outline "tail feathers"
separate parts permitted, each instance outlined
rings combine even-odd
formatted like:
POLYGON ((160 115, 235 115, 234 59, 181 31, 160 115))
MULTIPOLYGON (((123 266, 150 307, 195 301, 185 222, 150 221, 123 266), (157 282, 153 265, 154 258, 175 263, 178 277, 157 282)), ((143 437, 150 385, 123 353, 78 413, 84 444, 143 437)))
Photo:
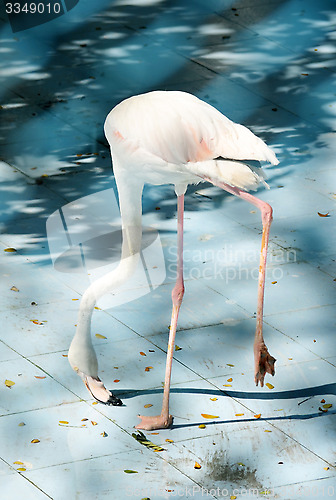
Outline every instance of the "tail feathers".
POLYGON ((212 181, 227 184, 232 187, 239 188, 248 191, 252 190, 255 191, 262 183, 265 187, 269 188, 265 180, 266 176, 262 169, 252 166, 250 166, 243 162, 228 160, 208 160, 210 161, 195 162, 193 163, 189 162, 186 166, 187 169, 195 175, 212 181))

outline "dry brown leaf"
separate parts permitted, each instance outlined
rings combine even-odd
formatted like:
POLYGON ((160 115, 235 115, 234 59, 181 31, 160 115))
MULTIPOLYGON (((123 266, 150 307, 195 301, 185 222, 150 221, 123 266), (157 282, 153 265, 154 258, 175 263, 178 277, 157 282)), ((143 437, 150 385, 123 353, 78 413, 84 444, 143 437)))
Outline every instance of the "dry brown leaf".
POLYGON ((151 366, 147 366, 149 367, 145 367, 145 371, 148 372, 152 369, 154 368, 151 366))
POLYGON ((232 364, 227 363, 227 366, 234 367, 234 365, 232 364))
POLYGON ((325 399, 323 399, 322 398, 321 403, 325 403, 325 399))
POLYGON ((42 322, 37 319, 36 319, 29 320, 35 324, 39 325, 43 325, 43 322, 42 322))
POLYGON ((195 462, 194 467, 196 469, 201 469, 201 465, 197 462, 195 462))
POLYGON ((146 404, 145 403, 144 408, 149 408, 153 406, 152 404, 146 404))
POLYGON ((273 431, 269 430, 265 429, 267 430, 264 430, 264 432, 268 432, 269 433, 273 431))
POLYGON ((18 251, 15 249, 16 248, 11 247, 4 249, 5 252, 9 252, 10 253, 18 251))
POLYGON ((27 425, 23 422, 21 422, 17 425, 20 426, 24 426, 27 425))
POLYGON ((33 376, 37 379, 44 379, 47 377, 45 376, 33 376))
POLYGON ((120 379, 116 379, 115 378, 114 383, 116 383, 120 382, 120 379))
POLYGON ((6 387, 11 388, 14 384, 15 386, 15 382, 14 382, 10 380, 6 379, 5 382, 6 387))
POLYGON ((147 355, 143 352, 141 351, 140 351, 140 355, 145 356, 147 355))
POLYGON ((215 419, 220 417, 218 416, 207 414, 201 414, 202 417, 208 419, 215 419))
POLYGON ((253 416, 255 417, 253 418, 260 419, 261 418, 261 414, 257 414, 253 416))
POLYGON ((34 439, 30 442, 34 444, 36 443, 39 443, 41 441, 38 439, 34 439))
POLYGON ((276 284, 278 282, 276 281, 272 281, 271 284, 276 284))
POLYGON ((11 289, 12 291, 19 292, 19 290, 16 286, 12 286, 11 289))
POLYGON ((324 214, 323 214, 319 212, 317 212, 320 217, 329 217, 329 212, 328 212, 324 214))
POLYGON ((229 378, 228 380, 227 378, 227 382, 232 382, 233 380, 233 378, 229 378))

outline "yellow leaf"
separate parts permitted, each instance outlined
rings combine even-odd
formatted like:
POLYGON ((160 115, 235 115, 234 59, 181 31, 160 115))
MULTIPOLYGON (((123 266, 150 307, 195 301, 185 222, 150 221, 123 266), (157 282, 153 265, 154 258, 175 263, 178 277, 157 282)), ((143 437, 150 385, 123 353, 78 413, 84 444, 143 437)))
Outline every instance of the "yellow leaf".
POLYGON ((264 430, 264 432, 268 432, 269 433, 273 431, 269 430, 264 430))
POLYGON ((147 355, 145 353, 141 351, 140 354, 140 355, 145 356, 147 355))
POLYGON ((130 474, 134 473, 138 473, 138 471, 132 470, 124 470, 124 473, 130 474))
POLYGON ((183 349, 177 345, 175 345, 175 351, 178 351, 183 349))
POLYGON ((153 432, 150 434, 155 435, 159 435, 159 432, 153 432))
POLYGON ((270 389, 273 389, 274 387, 272 384, 268 383, 264 384, 270 389))
POLYGON ((216 401, 219 399, 216 397, 212 398, 209 399, 212 401, 216 401))
POLYGON ((277 284, 277 281, 272 281, 271 284, 277 284))
POLYGON ((98 403, 99 402, 96 401, 92 402, 92 405, 97 405, 98 403))
POLYGON ((91 422, 93 426, 98 425, 97 422, 93 421, 91 421, 91 422))
POLYGON ((33 376, 37 379, 44 379, 47 377, 45 376, 33 376))
POLYGON ((239 466, 245 466, 245 464, 243 463, 238 463, 239 466))
POLYGON ((332 404, 323 404, 323 408, 326 409, 328 409, 332 407, 332 404))
POLYGON ((206 428, 206 425, 205 424, 201 424, 200 423, 199 428, 204 429, 206 428))
POLYGON ((61 424, 65 425, 70 424, 68 423, 70 422, 61 420, 60 422, 59 420, 59 424, 61 424))
POLYGON ((169 439, 165 439, 165 442, 171 443, 175 442, 173 440, 169 439))
POLYGON ((96 335, 95 333, 95 337, 99 339, 107 339, 107 337, 97 333, 96 335))
POLYGON ((16 248, 10 247, 3 250, 6 252, 15 252, 18 250, 14 249, 16 248))
POLYGON ((26 469, 26 468, 21 467, 16 470, 22 472, 27 470, 26 469))
POLYGON ((237 497, 235 495, 231 495, 230 498, 230 500, 235 500, 237 497))
POLYGON ((20 426, 24 426, 27 425, 23 422, 21 422, 17 425, 20 426))
POLYGON ((234 365, 232 364, 227 363, 227 366, 234 367, 234 365))
POLYGON ((329 470, 329 467, 324 467, 324 470, 327 470, 325 471, 329 470))
POLYGON ((24 465, 24 463, 20 461, 16 461, 14 462, 13 463, 13 464, 22 465, 24 465))
POLYGON ((197 462, 195 462, 194 468, 197 469, 201 469, 201 465, 197 462))
POLYGON ((231 378, 227 379, 227 382, 232 382, 233 380, 234 379, 231 378))
POLYGON ((34 439, 30 442, 34 444, 36 443, 39 443, 41 441, 38 439, 34 439))
POLYGON ((11 289, 12 291, 19 292, 19 290, 16 286, 12 286, 11 289))
POLYGON ((101 436, 106 437, 109 435, 104 431, 105 432, 101 433, 101 436))
POLYGON ((239 413, 234 415, 237 416, 235 417, 242 416, 244 415, 244 413, 239 413))
POLYGON ((202 417, 208 419, 215 419, 220 417, 218 416, 207 414, 201 414, 202 417))
POLYGON ((149 408, 153 406, 152 404, 148 404, 144 405, 144 408, 149 408))
POLYGON ((232 384, 223 384, 224 387, 232 387, 232 384))
POLYGON ((102 309, 97 306, 95 306, 94 309, 96 310, 100 310, 102 309))
POLYGON ((6 379, 5 381, 5 385, 10 388, 14 385, 15 385, 15 382, 6 379))
POLYGON ((262 414, 257 414, 253 416, 255 417, 253 418, 260 419, 261 415, 262 414))

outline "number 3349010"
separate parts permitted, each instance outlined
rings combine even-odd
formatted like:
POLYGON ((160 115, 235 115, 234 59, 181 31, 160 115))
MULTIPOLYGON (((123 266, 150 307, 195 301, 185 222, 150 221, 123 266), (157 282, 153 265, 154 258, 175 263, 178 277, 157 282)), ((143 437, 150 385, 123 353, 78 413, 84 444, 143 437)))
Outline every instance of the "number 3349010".
POLYGON ((26 3, 22 5, 18 2, 14 3, 8 2, 6 4, 6 14, 16 14, 25 13, 36 14, 34 13, 41 14, 52 14, 50 13, 59 14, 61 11, 61 3, 56 3, 52 4, 50 3, 46 4, 40 3, 26 3))

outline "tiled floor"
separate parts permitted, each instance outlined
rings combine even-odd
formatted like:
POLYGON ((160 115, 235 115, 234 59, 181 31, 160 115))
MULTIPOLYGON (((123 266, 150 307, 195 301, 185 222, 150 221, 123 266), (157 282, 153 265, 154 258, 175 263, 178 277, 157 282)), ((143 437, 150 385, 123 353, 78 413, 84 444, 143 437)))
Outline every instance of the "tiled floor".
POLYGON ((58 20, 13 34, 4 11, 0 11, 0 265, 0 324, 0 453, 1 499, 68 499, 253 498, 331 498, 336 496, 336 444, 335 251, 335 143, 336 117, 335 0, 182 0, 178 2, 166 0, 81 2, 58 20), (208 185, 190 187, 186 197, 185 226, 185 266, 186 292, 180 318, 172 381, 171 411, 174 416, 173 428, 145 435, 164 450, 156 453, 132 437, 138 413, 157 414, 160 410, 176 253, 176 199, 172 186, 145 187, 143 224, 147 229, 143 258, 150 270, 151 287, 140 272, 124 289, 100 303, 93 317, 92 334, 104 383, 125 401, 121 408, 95 404, 79 378, 71 369, 65 356, 75 330, 80 297, 90 282, 115 264, 107 258, 105 237, 119 226, 114 183, 103 125, 106 114, 123 98, 154 89, 186 90, 211 103, 235 121, 244 123, 275 149, 281 164, 267 168, 269 188, 257 194, 274 207, 265 303, 265 341, 277 361, 275 378, 266 378, 274 387, 256 388, 253 381, 253 343, 256 303, 256 275, 261 225, 256 210, 208 185))

